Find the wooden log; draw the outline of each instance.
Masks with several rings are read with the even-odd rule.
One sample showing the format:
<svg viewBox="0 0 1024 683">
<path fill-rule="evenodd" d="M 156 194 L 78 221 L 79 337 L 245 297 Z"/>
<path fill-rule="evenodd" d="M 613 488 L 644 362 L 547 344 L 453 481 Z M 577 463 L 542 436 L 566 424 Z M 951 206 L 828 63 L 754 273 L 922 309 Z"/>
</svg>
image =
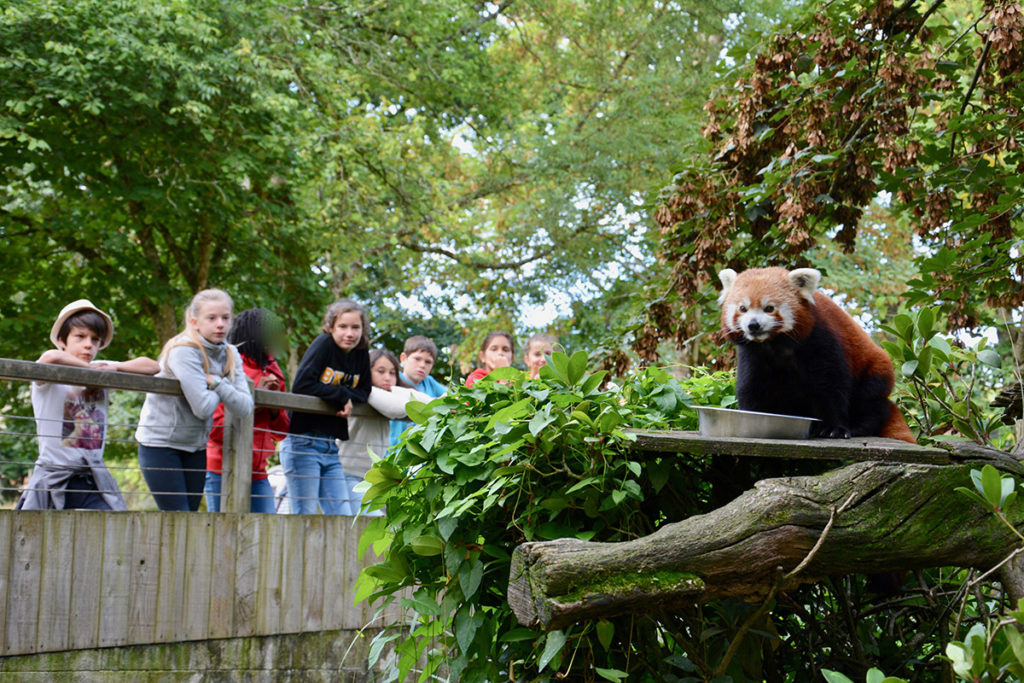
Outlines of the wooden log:
<svg viewBox="0 0 1024 683">
<path fill-rule="evenodd" d="M 670 610 L 719 597 L 762 598 L 776 584 L 782 589 L 837 574 L 886 572 L 940 566 L 990 568 L 1006 557 L 1016 545 L 1015 535 L 981 506 L 953 490 L 959 486 L 971 487 L 969 469 L 982 465 L 982 461 L 949 466 L 870 462 L 857 463 L 817 476 L 764 480 L 729 504 L 717 510 L 665 526 L 649 536 L 624 543 L 590 543 L 572 539 L 523 544 L 514 550 L 508 592 L 509 602 L 521 624 L 535 628 L 557 629 L 577 621 L 653 609 Z M 1020 463 L 987 450 L 963 449 L 1018 474 Z M 807 557 L 835 513 L 834 524 L 807 565 L 795 576 L 778 582 Z M 1024 518 L 1018 508 L 1015 525 Z"/>
</svg>

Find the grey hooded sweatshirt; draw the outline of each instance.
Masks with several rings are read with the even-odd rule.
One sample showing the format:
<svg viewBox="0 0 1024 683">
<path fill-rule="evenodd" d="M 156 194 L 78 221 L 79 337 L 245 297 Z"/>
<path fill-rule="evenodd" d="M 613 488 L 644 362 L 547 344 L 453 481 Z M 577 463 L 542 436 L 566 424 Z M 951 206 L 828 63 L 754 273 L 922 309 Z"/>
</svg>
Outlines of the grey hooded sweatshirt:
<svg viewBox="0 0 1024 683">
<path fill-rule="evenodd" d="M 223 379 L 213 390 L 208 389 L 201 351 L 193 346 L 183 345 L 172 347 L 157 376 L 179 380 L 184 397 L 154 394 L 147 394 L 134 438 L 141 444 L 151 447 L 165 447 L 191 452 L 205 448 L 211 427 L 213 413 L 222 401 L 230 412 L 239 416 L 246 416 L 253 411 L 253 401 L 238 349 L 226 343 L 215 344 L 200 338 L 209 359 L 209 373 Z M 226 376 L 225 367 L 229 352 L 235 357 L 234 377 Z"/>
</svg>

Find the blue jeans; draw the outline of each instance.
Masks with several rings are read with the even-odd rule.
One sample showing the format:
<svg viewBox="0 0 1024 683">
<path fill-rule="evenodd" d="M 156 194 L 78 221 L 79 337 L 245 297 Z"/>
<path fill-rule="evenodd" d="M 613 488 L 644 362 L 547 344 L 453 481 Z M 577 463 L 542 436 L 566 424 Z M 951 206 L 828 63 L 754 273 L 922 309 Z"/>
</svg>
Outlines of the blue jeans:
<svg viewBox="0 0 1024 683">
<path fill-rule="evenodd" d="M 266 478 L 252 480 L 250 510 L 255 513 L 276 513 L 273 489 Z M 207 471 L 204 490 L 208 512 L 220 512 L 221 506 L 222 474 Z"/>
<path fill-rule="evenodd" d="M 358 508 L 358 501 L 349 501 L 337 447 L 333 438 L 320 435 L 301 435 L 291 434 L 283 441 L 281 447 L 281 462 L 287 482 L 287 494 L 293 514 L 316 514 L 318 505 L 325 514 L 339 515 L 343 514 L 354 515 Z"/>
<path fill-rule="evenodd" d="M 160 510 L 181 511 L 197 511 L 201 501 L 206 471 L 206 448 L 191 452 L 165 447 L 151 447 L 140 444 L 138 450 L 138 459 L 145 480 Z"/>
<path fill-rule="evenodd" d="M 363 479 L 357 476 L 348 474 L 343 474 L 343 481 L 346 491 L 345 497 L 346 511 L 340 514 L 353 516 L 360 514 L 366 517 L 370 517 L 383 516 L 383 509 L 379 509 L 360 512 L 364 493 L 355 491 L 355 486 L 362 483 Z"/>
</svg>

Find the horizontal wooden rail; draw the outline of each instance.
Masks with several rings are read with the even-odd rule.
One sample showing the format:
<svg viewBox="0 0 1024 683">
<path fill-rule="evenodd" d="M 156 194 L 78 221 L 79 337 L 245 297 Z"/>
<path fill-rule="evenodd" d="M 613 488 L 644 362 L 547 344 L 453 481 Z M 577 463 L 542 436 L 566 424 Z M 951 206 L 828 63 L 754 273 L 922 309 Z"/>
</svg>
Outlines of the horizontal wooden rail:
<svg viewBox="0 0 1024 683">
<path fill-rule="evenodd" d="M 878 437 L 860 437 L 848 439 L 824 439 L 784 440 L 702 436 L 698 432 L 682 431 L 625 430 L 637 436 L 633 447 L 638 450 L 673 453 L 685 453 L 699 455 L 726 455 L 756 457 L 779 457 L 793 459 L 816 459 L 850 461 L 880 461 L 929 464 L 950 464 L 950 454 L 945 450 L 910 444 L 903 441 Z"/>
<path fill-rule="evenodd" d="M 118 390 L 182 396 L 179 381 L 172 379 L 138 374 L 0 358 L 0 379 L 68 384 Z M 226 512 L 247 512 L 250 508 L 250 501 L 253 416 L 234 416 L 229 412 L 225 415 L 224 454 L 222 461 L 222 509 Z M 334 415 L 339 411 L 337 407 L 317 397 L 282 392 L 253 389 L 250 381 L 256 407 L 284 409 L 307 413 Z M 365 403 L 353 404 L 352 416 L 377 416 L 377 412 Z"/>
<path fill-rule="evenodd" d="M 119 390 L 172 395 L 183 395 L 177 380 L 130 373 L 115 372 L 0 358 L 0 379 L 46 382 L 98 387 Z M 305 413 L 324 414 L 335 414 L 338 408 L 319 398 L 306 395 L 256 389 L 254 393 L 254 401 L 256 406 L 292 410 Z M 353 404 L 353 416 L 374 416 L 377 412 L 365 404 Z"/>
</svg>

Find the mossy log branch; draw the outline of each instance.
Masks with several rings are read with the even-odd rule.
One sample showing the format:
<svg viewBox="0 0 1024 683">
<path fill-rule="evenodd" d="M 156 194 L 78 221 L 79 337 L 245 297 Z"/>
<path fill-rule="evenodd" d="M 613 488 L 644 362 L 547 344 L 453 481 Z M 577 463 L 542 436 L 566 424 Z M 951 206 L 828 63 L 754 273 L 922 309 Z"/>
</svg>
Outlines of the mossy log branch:
<svg viewBox="0 0 1024 683">
<path fill-rule="evenodd" d="M 778 583 L 781 590 L 829 576 L 851 573 L 879 573 L 939 566 L 993 568 L 1016 547 L 1014 534 L 976 503 L 953 490 L 960 485 L 970 487 L 970 469 L 988 463 L 1004 471 L 1021 474 L 1021 464 L 1004 453 L 964 444 L 950 447 L 950 465 L 861 461 L 817 476 L 762 480 L 727 506 L 665 526 L 649 536 L 623 543 L 595 543 L 569 539 L 521 544 L 514 552 L 507 600 L 522 625 L 551 630 L 582 620 L 655 610 L 673 610 L 717 597 L 763 598 Z M 832 516 L 833 525 L 808 563 L 794 576 L 788 576 L 819 541 Z M 1024 521 L 1021 513 L 1013 524 Z"/>
</svg>

